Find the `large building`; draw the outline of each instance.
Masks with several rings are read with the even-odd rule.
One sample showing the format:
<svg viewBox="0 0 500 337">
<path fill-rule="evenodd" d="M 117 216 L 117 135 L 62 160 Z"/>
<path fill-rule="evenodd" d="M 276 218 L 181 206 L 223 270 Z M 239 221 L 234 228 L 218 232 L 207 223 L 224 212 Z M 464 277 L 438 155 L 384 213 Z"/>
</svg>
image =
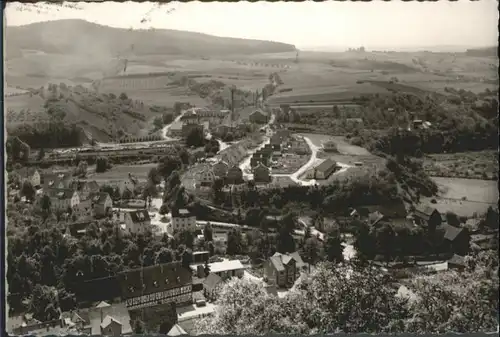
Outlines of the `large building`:
<svg viewBox="0 0 500 337">
<path fill-rule="evenodd" d="M 173 302 L 179 305 L 192 303 L 192 274 L 191 270 L 185 268 L 177 262 L 146 267 L 125 272 L 119 274 L 118 277 L 121 287 L 122 298 L 125 302 L 128 309 L 131 310 L 160 305 L 166 303 Z"/>
<path fill-rule="evenodd" d="M 322 179 L 320 180 L 326 179 L 336 170 L 337 166 L 336 162 L 329 158 L 328 158 L 315 168 L 315 179 Z"/>
<path fill-rule="evenodd" d="M 186 209 L 179 209 L 178 214 L 172 215 L 171 226 L 168 227 L 169 231 L 171 234 L 178 231 L 185 230 L 190 230 L 194 231 L 196 228 L 196 216 Z"/>
</svg>

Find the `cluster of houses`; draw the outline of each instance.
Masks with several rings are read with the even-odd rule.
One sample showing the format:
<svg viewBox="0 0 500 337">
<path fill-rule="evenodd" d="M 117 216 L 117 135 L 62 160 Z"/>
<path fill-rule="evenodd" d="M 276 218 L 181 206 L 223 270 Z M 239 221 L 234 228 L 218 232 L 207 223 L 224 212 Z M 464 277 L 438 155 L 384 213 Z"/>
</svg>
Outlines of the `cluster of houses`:
<svg viewBox="0 0 500 337">
<path fill-rule="evenodd" d="M 99 218 L 108 215 L 112 208 L 112 200 L 109 194 L 105 192 L 101 192 L 98 184 L 94 181 L 81 180 L 73 178 L 67 173 L 62 173 L 44 174 L 42 178 L 37 169 L 28 169 L 29 173 L 23 178 L 29 180 L 33 186 L 43 188 L 37 196 L 36 202 L 40 202 L 44 196 L 50 198 L 50 209 L 54 212 L 69 213 L 74 217 L 78 218 L 85 217 L 94 217 Z"/>
<path fill-rule="evenodd" d="M 445 248 L 445 252 L 457 254 L 459 256 L 465 256 L 470 250 L 471 234 L 465 227 L 457 227 L 447 223 L 446 217 L 435 208 L 425 205 L 416 207 L 414 211 L 408 214 L 403 203 L 395 203 L 391 207 L 375 206 L 365 206 L 351 211 L 350 215 L 354 218 L 366 217 L 369 225 L 372 227 L 378 227 L 387 221 L 393 224 L 403 225 L 409 229 L 420 227 L 428 232 L 433 232 L 440 231 L 443 236 L 443 248 Z"/>
<path fill-rule="evenodd" d="M 174 121 L 169 128 L 170 135 L 174 137 L 183 138 L 187 137 L 194 129 L 200 129 L 207 133 L 208 133 L 210 127 L 215 125 L 220 125 L 227 117 L 231 115 L 231 110 L 223 110 L 203 108 L 191 108 L 181 117 L 179 121 Z"/>
<path fill-rule="evenodd" d="M 58 319 L 47 322 L 36 321 L 27 315 L 8 318 L 9 331 L 18 334 L 44 333 L 49 334 L 79 334 L 117 336 L 133 334 L 133 319 L 144 310 L 155 309 L 156 314 L 164 314 L 173 309 L 173 319 L 168 336 L 174 336 L 187 333 L 178 319 L 177 309 L 181 308 L 181 312 L 186 312 L 186 308 L 193 311 L 198 306 L 204 306 L 206 300 L 211 301 L 216 300 L 220 289 L 226 281 L 232 278 L 243 278 L 246 269 L 240 260 L 226 260 L 209 263 L 209 252 L 194 252 L 192 264 L 188 267 L 179 262 L 172 262 L 124 271 L 108 277 L 83 281 L 78 290 L 78 295 L 94 303 L 90 307 L 77 309 L 67 312 L 61 312 Z M 267 292 L 277 295 L 277 290 L 281 288 L 287 289 L 293 286 L 305 265 L 298 252 L 288 254 L 276 253 L 264 262 L 264 275 L 262 285 Z"/>
</svg>

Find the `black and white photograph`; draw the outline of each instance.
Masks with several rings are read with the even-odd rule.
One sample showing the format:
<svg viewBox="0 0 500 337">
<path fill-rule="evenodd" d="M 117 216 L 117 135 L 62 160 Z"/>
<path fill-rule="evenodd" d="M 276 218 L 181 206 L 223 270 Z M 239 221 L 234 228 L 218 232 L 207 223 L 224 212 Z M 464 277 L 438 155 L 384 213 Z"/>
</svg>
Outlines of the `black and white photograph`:
<svg viewBox="0 0 500 337">
<path fill-rule="evenodd" d="M 390 334 L 499 333 L 498 93 L 498 1 L 376 1 L 232 2 L 10 2 L 3 5 L 4 75 L 5 332 L 9 335 L 54 336 L 81 335 L 302 335 L 347 333 Z"/>
</svg>

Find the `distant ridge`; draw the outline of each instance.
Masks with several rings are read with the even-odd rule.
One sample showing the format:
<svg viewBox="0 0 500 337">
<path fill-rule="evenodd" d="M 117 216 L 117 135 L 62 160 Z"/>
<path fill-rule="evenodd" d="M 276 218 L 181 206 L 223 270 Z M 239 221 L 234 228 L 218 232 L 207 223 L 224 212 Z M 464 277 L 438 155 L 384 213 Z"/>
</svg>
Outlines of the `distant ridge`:
<svg viewBox="0 0 500 337">
<path fill-rule="evenodd" d="M 35 23 L 23 26 L 6 26 L 7 55 L 17 55 L 20 49 L 35 50 L 47 53 L 64 54 L 103 54 L 116 56 L 125 53 L 139 56 L 150 55 L 189 55 L 193 56 L 210 55 L 239 54 L 274 53 L 295 51 L 294 45 L 277 42 L 245 39 L 220 37 L 200 33 L 162 29 L 140 30 L 132 30 L 105 26 L 78 19 L 70 19 Z"/>
</svg>

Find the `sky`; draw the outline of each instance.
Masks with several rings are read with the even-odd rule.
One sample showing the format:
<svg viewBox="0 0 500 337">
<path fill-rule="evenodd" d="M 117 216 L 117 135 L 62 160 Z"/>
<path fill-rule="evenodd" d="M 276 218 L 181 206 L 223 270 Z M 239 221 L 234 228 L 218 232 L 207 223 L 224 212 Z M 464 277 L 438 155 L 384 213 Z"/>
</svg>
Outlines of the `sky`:
<svg viewBox="0 0 500 337">
<path fill-rule="evenodd" d="M 375 0 L 371 2 L 286 2 L 247 2 L 227 3 L 177 2 L 161 5 L 152 2 L 140 3 L 128 2 L 76 3 L 77 8 L 69 8 L 63 5 L 7 3 L 5 14 L 7 26 L 22 25 L 43 21 L 77 18 L 113 27 L 140 29 L 159 28 L 192 31 L 219 36 L 277 41 L 293 44 L 300 49 L 323 47 L 353 47 L 364 46 L 368 49 L 387 48 L 410 48 L 444 46 L 465 46 L 469 47 L 496 46 L 498 42 L 498 0 L 465 1 L 409 2 L 396 1 L 384 2 Z"/>
</svg>

